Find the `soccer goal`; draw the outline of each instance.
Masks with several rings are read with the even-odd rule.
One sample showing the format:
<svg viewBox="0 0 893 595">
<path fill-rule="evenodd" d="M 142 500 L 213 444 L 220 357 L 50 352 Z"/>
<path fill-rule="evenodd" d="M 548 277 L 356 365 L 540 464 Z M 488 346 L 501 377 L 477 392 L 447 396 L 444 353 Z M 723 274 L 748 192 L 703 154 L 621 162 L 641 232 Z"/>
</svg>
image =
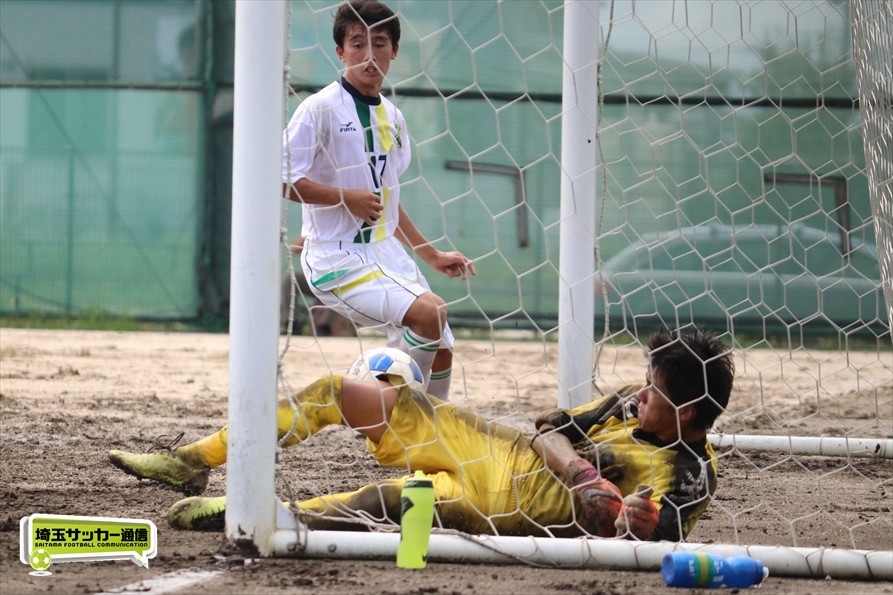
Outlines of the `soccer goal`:
<svg viewBox="0 0 893 595">
<path fill-rule="evenodd" d="M 881 0 L 781 2 L 487 1 L 393 0 L 404 33 L 383 91 L 406 115 L 414 162 L 401 179 L 402 201 L 420 229 L 437 247 L 455 247 L 475 262 L 479 276 L 463 284 L 427 277 L 448 303 L 456 340 L 451 401 L 530 434 L 539 409 L 580 405 L 644 377 L 643 347 L 654 329 L 699 326 L 715 331 L 735 354 L 737 373 L 732 400 L 710 435 L 721 469 L 720 488 L 695 531 L 686 543 L 468 535 L 434 528 L 428 553 L 431 561 L 657 570 L 665 553 L 680 549 L 755 556 L 775 575 L 893 580 L 890 460 L 893 456 L 893 149 L 893 8 Z M 298 208 L 273 198 L 281 195 L 282 132 L 288 112 L 341 73 L 330 32 L 335 0 L 236 2 L 231 341 L 226 533 L 229 540 L 260 555 L 395 559 L 400 536 L 395 524 L 355 515 L 368 532 L 311 531 L 284 503 L 358 488 L 381 476 L 350 430 L 325 432 L 287 450 L 276 443 L 276 398 L 292 399 L 295 386 L 329 372 L 343 372 L 354 356 L 384 341 L 374 334 L 325 339 L 311 321 L 298 330 L 296 311 L 315 307 L 295 288 L 288 295 L 287 335 L 280 337 L 280 275 L 295 273 L 289 241 L 299 233 Z"/>
</svg>

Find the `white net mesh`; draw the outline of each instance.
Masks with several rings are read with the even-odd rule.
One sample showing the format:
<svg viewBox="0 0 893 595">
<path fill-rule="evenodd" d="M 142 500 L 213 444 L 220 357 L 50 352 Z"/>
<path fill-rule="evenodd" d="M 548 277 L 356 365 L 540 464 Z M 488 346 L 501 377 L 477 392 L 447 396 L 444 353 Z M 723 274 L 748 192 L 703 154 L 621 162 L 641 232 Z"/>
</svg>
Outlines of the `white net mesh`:
<svg viewBox="0 0 893 595">
<path fill-rule="evenodd" d="M 893 431 L 893 357 L 881 279 L 890 291 L 891 217 L 890 6 L 884 2 L 842 2 L 599 2 L 603 52 L 600 82 L 599 162 L 595 238 L 600 269 L 592 275 L 596 304 L 595 397 L 644 378 L 643 346 L 654 329 L 699 326 L 716 331 L 735 352 L 737 375 L 732 401 L 713 431 L 732 437 L 767 435 L 784 438 L 764 452 L 718 446 L 719 488 L 689 541 L 793 547 L 889 549 L 892 474 L 889 463 L 848 447 L 858 439 L 874 439 L 886 449 Z M 406 2 L 390 3 L 401 19 L 403 38 L 382 92 L 405 114 L 414 160 L 401 179 L 402 202 L 418 227 L 439 249 L 458 249 L 474 261 L 479 276 L 464 284 L 423 269 L 434 291 L 446 299 L 456 341 L 451 402 L 531 436 L 538 411 L 554 407 L 557 384 L 557 312 L 563 2 Z M 385 343 L 380 333 L 356 330 L 288 282 L 283 295 L 295 305 L 283 310 L 288 333 L 281 363 L 284 397 L 328 372 L 341 373 L 362 350 Z M 332 427 L 283 452 L 283 496 L 295 501 L 352 490 L 408 471 L 379 467 L 352 430 Z M 340 75 L 330 32 L 334 3 L 295 1 L 291 17 L 292 108 Z M 843 440 L 842 457 L 819 456 L 820 448 L 794 446 L 799 437 Z M 285 245 L 299 233 L 299 208 L 290 208 L 285 215 Z M 357 520 L 393 530 L 393 522 L 357 511 Z"/>
<path fill-rule="evenodd" d="M 853 4 L 854 57 L 857 67 L 866 154 L 866 169 L 879 249 L 881 274 L 886 300 L 888 320 L 893 319 L 893 147 L 890 142 L 893 137 L 893 58 L 893 7 L 887 2 L 860 1 Z"/>
</svg>

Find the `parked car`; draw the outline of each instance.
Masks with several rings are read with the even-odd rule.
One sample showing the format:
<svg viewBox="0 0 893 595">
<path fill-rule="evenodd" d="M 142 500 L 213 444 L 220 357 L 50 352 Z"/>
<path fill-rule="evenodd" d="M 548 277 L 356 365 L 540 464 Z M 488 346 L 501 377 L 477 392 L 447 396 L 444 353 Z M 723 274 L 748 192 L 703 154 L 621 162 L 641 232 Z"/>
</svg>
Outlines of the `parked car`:
<svg viewBox="0 0 893 595">
<path fill-rule="evenodd" d="M 753 225 L 739 228 L 713 223 L 657 234 L 647 234 L 603 263 L 602 276 L 596 283 L 596 325 L 603 316 L 605 291 L 612 325 L 623 323 L 627 328 L 664 325 L 675 326 L 693 322 L 725 328 L 730 323 L 739 328 L 800 324 L 813 329 L 831 324 L 846 330 L 889 325 L 885 310 L 876 245 L 853 238 L 849 243 L 849 254 L 842 253 L 838 235 L 797 224 L 788 227 L 772 225 Z"/>
</svg>

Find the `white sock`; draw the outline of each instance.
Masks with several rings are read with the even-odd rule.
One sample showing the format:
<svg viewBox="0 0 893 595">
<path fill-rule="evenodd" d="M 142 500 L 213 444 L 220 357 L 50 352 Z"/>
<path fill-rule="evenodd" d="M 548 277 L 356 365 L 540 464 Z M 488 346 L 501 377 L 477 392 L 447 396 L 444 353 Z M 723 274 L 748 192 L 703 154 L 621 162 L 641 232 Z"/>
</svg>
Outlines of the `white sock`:
<svg viewBox="0 0 893 595">
<path fill-rule="evenodd" d="M 447 369 L 437 372 L 432 371 L 428 385 L 427 392 L 432 395 L 443 401 L 447 401 L 449 397 L 449 393 L 451 382 L 451 368 L 447 368 Z"/>
<path fill-rule="evenodd" d="M 434 340 L 418 336 L 408 328 L 404 332 L 399 344 L 398 348 L 412 357 L 419 366 L 425 380 L 426 391 L 430 375 L 433 362 L 441 343 L 440 339 Z"/>
</svg>

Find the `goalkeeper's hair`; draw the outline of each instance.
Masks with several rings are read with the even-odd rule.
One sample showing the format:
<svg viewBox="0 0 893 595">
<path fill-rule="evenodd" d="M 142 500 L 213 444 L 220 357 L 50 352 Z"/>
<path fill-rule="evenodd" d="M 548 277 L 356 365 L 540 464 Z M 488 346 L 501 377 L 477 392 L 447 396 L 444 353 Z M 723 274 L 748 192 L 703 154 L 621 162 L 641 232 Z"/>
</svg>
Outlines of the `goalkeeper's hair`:
<svg viewBox="0 0 893 595">
<path fill-rule="evenodd" d="M 726 408 L 732 390 L 735 373 L 734 359 L 731 350 L 718 339 L 715 333 L 695 329 L 684 331 L 663 331 L 652 336 L 648 345 L 649 356 L 652 373 L 661 379 L 671 402 L 678 407 L 695 401 L 696 414 L 692 421 L 693 426 L 703 430 L 709 429 L 715 420 Z"/>
<path fill-rule="evenodd" d="M 357 22 L 370 29 L 380 27 L 388 33 L 393 44 L 398 45 L 401 34 L 400 21 L 388 6 L 377 0 L 351 0 L 340 5 L 334 17 L 333 28 L 333 38 L 338 46 L 342 48 L 349 28 Z"/>
</svg>

